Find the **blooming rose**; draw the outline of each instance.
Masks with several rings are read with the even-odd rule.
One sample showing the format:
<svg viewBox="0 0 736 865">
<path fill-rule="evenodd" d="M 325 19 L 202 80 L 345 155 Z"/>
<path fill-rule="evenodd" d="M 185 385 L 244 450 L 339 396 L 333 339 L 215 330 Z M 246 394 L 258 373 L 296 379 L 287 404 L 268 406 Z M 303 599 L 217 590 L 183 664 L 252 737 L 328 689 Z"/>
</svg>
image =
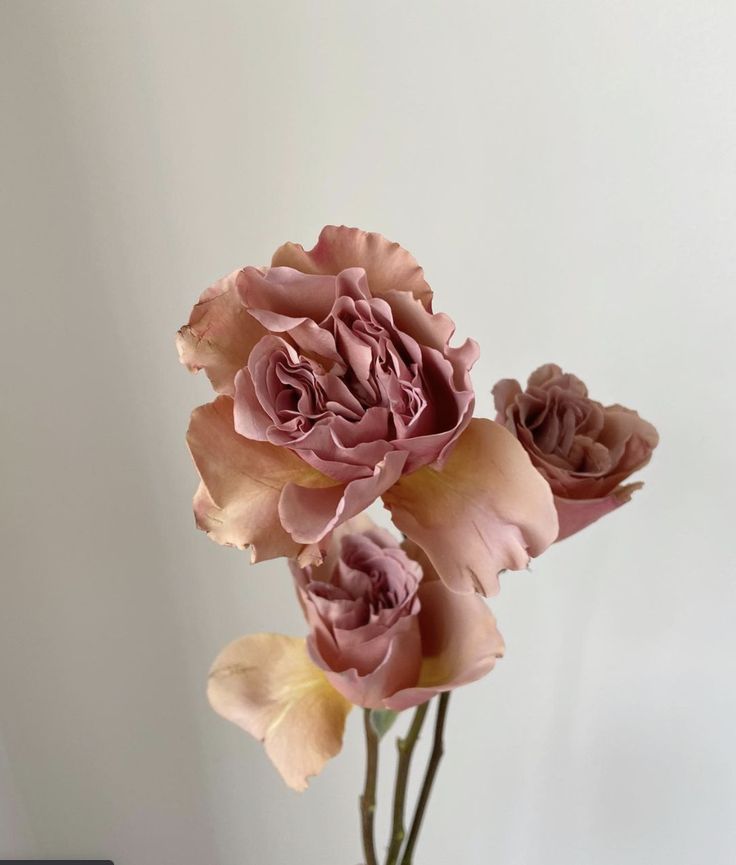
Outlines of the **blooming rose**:
<svg viewBox="0 0 736 865">
<path fill-rule="evenodd" d="M 476 595 L 451 593 L 426 563 L 424 577 L 422 565 L 400 548 L 390 533 L 369 524 L 363 531 L 334 538 L 332 548 L 322 567 L 292 568 L 311 632 L 307 642 L 311 658 L 323 670 L 334 687 L 353 703 L 370 708 L 405 709 L 428 700 L 435 694 L 475 680 L 489 672 L 503 652 L 503 643 L 487 605 Z M 418 558 L 422 554 L 412 547 Z"/>
<path fill-rule="evenodd" d="M 270 268 L 245 267 L 206 290 L 177 339 L 182 362 L 192 370 L 204 369 L 220 397 L 194 411 L 187 439 L 202 482 L 195 498 L 196 523 L 220 543 L 252 547 L 253 561 L 285 555 L 307 565 L 319 562 L 330 532 L 382 496 L 397 526 L 425 549 L 442 579 L 459 591 L 494 591 L 499 570 L 523 567 L 553 541 L 557 528 L 551 496 L 514 438 L 489 421 L 471 420 L 475 400 L 468 373 L 479 352 L 471 340 L 454 349 L 448 345 L 455 328 L 448 316 L 431 313 L 431 292 L 415 259 L 397 244 L 357 229 L 326 227 L 313 251 L 288 243 L 276 251 Z"/>
<path fill-rule="evenodd" d="M 410 542 L 402 550 L 390 534 L 362 517 L 342 525 L 332 536 L 324 563 L 320 567 L 292 568 L 311 632 L 306 642 L 281 635 L 260 634 L 243 637 L 229 645 L 214 662 L 208 687 L 209 701 L 218 712 L 264 742 L 266 750 L 286 781 L 297 790 L 305 789 L 308 775 L 316 774 L 341 748 L 345 719 L 351 705 L 402 710 L 427 701 L 436 694 L 476 680 L 491 670 L 505 648 L 491 612 L 479 596 L 451 592 L 437 577 L 420 549 Z"/>
<path fill-rule="evenodd" d="M 657 430 L 634 411 L 618 405 L 604 406 L 589 398 L 585 384 L 574 375 L 565 373 L 555 364 L 546 364 L 531 374 L 524 392 L 517 381 L 509 379 L 498 381 L 493 390 L 498 420 L 516 435 L 531 457 L 533 463 L 551 485 L 559 518 L 559 540 L 568 537 L 629 500 L 642 483 L 620 485 L 630 475 L 648 463 L 658 442 Z"/>
</svg>

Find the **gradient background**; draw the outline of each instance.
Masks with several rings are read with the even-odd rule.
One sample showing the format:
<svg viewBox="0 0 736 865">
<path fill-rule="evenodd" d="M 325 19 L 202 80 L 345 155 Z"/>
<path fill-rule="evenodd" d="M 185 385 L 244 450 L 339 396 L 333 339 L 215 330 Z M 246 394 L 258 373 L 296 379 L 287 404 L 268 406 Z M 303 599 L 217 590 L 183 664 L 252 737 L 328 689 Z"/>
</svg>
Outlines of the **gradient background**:
<svg viewBox="0 0 736 865">
<path fill-rule="evenodd" d="M 462 336 L 475 335 L 484 350 L 474 375 L 480 416 L 491 412 L 490 387 L 500 376 L 524 377 L 541 362 L 556 361 L 583 377 L 597 398 L 633 406 L 659 427 L 663 441 L 633 503 L 545 555 L 530 572 L 506 576 L 502 595 L 493 602 L 509 651 L 490 679 L 457 693 L 451 705 L 447 751 L 417 865 L 731 865 L 736 859 L 736 586 L 733 549 L 736 167 L 736 8 L 731 0 L 651 0 L 547 2 L 33 2 L 0 3 L 2 264 L 2 596 L 0 600 L 0 856 L 112 857 L 117 865 L 355 864 L 360 859 L 356 811 L 363 748 L 358 714 L 351 718 L 344 752 L 301 798 L 284 787 L 257 744 L 210 712 L 203 695 L 207 668 L 221 645 L 247 631 L 304 632 L 284 563 L 249 568 L 247 555 L 215 546 L 193 528 L 189 502 L 196 480 L 182 440 L 190 409 L 209 398 L 207 383 L 178 367 L 172 338 L 201 289 L 239 265 L 264 263 L 284 239 L 312 245 L 323 223 L 340 222 L 381 231 L 413 251 Z"/>
</svg>

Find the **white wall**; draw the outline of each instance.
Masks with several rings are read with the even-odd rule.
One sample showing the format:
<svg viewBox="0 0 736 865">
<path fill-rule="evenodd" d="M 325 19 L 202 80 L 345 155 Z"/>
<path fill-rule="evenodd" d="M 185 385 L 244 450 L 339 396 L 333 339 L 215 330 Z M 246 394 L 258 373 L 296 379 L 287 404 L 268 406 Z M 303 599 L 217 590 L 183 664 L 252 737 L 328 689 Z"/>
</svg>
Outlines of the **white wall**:
<svg viewBox="0 0 736 865">
<path fill-rule="evenodd" d="M 484 349 L 474 377 L 481 414 L 488 414 L 493 381 L 553 359 L 583 376 L 599 398 L 631 405 L 658 425 L 663 440 L 635 502 L 543 557 L 530 574 L 508 575 L 495 606 L 509 653 L 489 679 L 457 694 L 451 708 L 448 751 L 417 864 L 520 865 L 731 865 L 736 859 L 734 564 L 734 300 L 736 205 L 736 8 L 730 0 L 411 2 L 6 2 L 0 8 L 3 151 L 2 437 L 3 565 L 0 617 L 0 724 L 6 759 L 0 799 L 0 855 L 111 856 L 118 865 L 354 864 L 359 858 L 355 812 L 363 747 L 356 713 L 342 754 L 301 798 L 285 789 L 256 744 L 210 712 L 202 695 L 207 668 L 219 647 L 242 632 L 303 630 L 283 562 L 249 568 L 246 555 L 218 547 L 193 530 L 189 502 L 195 480 L 182 439 L 190 408 L 208 398 L 207 386 L 177 366 L 172 337 L 201 288 L 240 264 L 263 263 L 286 238 L 312 244 L 322 223 L 337 221 L 382 231 L 417 254 L 444 310 Z"/>
</svg>

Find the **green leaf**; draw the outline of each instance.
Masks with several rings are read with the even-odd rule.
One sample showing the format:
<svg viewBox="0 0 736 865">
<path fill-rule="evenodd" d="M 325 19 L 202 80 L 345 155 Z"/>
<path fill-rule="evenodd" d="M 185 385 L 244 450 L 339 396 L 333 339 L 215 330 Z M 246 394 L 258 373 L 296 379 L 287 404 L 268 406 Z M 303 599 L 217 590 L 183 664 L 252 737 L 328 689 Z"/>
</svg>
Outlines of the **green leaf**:
<svg viewBox="0 0 736 865">
<path fill-rule="evenodd" d="M 371 726 L 380 740 L 389 730 L 390 730 L 399 714 L 399 712 L 387 709 L 372 709 L 370 715 Z"/>
</svg>

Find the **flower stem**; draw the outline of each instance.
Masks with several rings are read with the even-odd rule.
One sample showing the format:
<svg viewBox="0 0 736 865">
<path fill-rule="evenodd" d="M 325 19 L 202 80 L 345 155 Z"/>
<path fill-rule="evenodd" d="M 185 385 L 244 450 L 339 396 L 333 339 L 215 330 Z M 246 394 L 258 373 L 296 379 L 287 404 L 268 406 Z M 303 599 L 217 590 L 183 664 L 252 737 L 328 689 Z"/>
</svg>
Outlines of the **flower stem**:
<svg viewBox="0 0 736 865">
<path fill-rule="evenodd" d="M 393 805 L 393 820 L 391 840 L 387 856 L 386 865 L 397 865 L 399 855 L 405 836 L 404 815 L 407 786 L 413 751 L 422 728 L 429 705 L 429 701 L 417 707 L 410 727 L 406 737 L 397 739 L 398 759 L 396 780 Z"/>
<path fill-rule="evenodd" d="M 439 698 L 439 702 L 434 734 L 433 745 L 413 819 L 409 835 L 400 865 L 411 865 L 414 850 L 421 827 L 425 811 L 439 764 L 444 752 L 443 734 L 450 692 L 443 692 Z"/>
<path fill-rule="evenodd" d="M 365 865 L 378 865 L 375 848 L 374 831 L 374 819 L 376 807 L 376 790 L 378 770 L 378 753 L 379 739 L 372 725 L 370 717 L 370 709 L 364 709 L 364 724 L 366 743 L 366 772 L 364 790 L 360 800 L 360 807 L 362 823 L 362 836 Z"/>
</svg>

